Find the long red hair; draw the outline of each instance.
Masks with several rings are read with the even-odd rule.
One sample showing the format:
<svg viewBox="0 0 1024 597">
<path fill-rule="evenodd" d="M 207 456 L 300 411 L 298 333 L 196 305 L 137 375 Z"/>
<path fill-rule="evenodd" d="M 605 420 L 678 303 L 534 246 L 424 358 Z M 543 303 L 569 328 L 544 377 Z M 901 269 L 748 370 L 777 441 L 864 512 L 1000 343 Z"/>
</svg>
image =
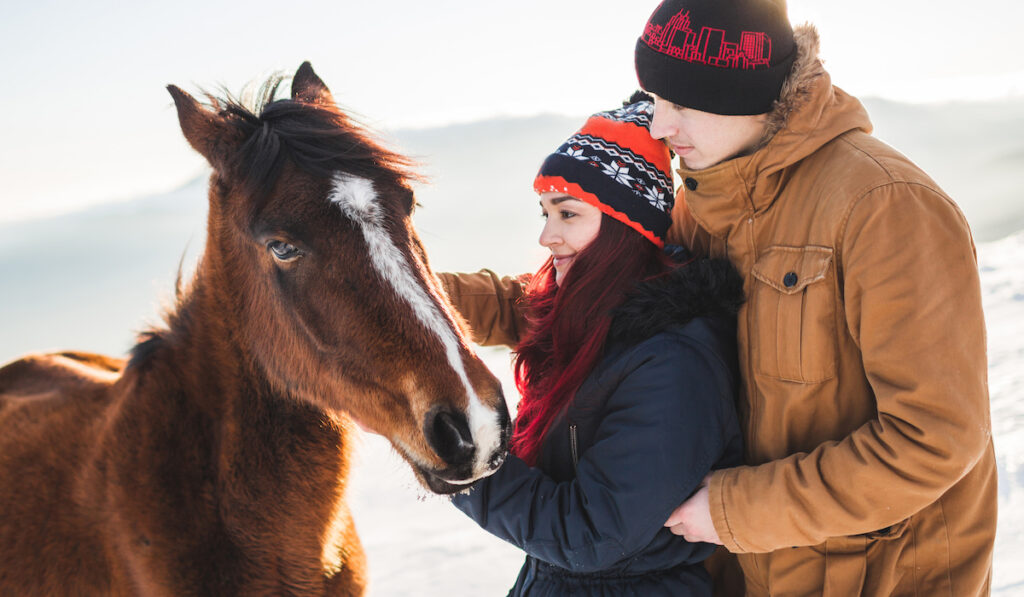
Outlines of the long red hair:
<svg viewBox="0 0 1024 597">
<path fill-rule="evenodd" d="M 534 276 L 526 292 L 527 333 L 516 348 L 514 367 L 515 383 L 522 397 L 511 442 L 512 452 L 532 466 L 536 464 L 544 437 L 556 416 L 566 408 L 576 391 L 593 369 L 602 355 L 612 318 L 612 311 L 624 301 L 629 290 L 639 281 L 664 273 L 670 269 L 671 261 L 656 245 L 615 219 L 603 214 L 599 232 L 593 241 L 579 252 L 559 287 L 555 282 L 555 272 L 550 257 Z"/>
</svg>

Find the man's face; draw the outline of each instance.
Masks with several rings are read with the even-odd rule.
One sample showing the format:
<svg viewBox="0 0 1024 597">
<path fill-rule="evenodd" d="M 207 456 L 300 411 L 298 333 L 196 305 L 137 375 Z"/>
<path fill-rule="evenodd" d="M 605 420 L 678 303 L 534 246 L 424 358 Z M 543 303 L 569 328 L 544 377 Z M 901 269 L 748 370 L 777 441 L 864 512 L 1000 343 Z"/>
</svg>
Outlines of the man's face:
<svg viewBox="0 0 1024 597">
<path fill-rule="evenodd" d="M 737 116 L 725 116 L 682 107 L 655 95 L 655 109 L 650 130 L 652 137 L 664 140 L 683 161 L 689 169 L 696 170 L 707 168 L 750 151 L 760 140 L 765 128 L 766 114 Z"/>
</svg>

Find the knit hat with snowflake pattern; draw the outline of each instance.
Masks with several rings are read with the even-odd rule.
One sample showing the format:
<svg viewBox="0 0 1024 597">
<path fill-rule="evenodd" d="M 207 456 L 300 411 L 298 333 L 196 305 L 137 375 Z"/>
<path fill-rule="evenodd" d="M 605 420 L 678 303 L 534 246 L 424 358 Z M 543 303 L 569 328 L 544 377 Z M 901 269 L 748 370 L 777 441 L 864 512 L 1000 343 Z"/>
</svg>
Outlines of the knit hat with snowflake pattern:
<svg viewBox="0 0 1024 597">
<path fill-rule="evenodd" d="M 670 154 L 664 143 L 651 137 L 650 132 L 653 104 L 649 101 L 637 101 L 621 108 L 592 115 L 582 128 L 545 159 L 534 182 L 534 189 L 539 193 L 551 191 L 562 192 L 595 206 L 604 213 L 634 229 L 659 247 L 663 247 L 665 236 L 671 221 L 669 214 L 674 202 Z"/>
</svg>

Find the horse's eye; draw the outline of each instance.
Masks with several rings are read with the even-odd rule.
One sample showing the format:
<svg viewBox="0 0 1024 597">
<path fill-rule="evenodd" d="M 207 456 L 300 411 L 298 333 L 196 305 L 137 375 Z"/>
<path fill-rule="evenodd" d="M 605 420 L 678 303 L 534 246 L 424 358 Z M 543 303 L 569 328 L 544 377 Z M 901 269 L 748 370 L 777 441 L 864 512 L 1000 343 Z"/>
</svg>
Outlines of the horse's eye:
<svg viewBox="0 0 1024 597">
<path fill-rule="evenodd" d="M 295 259 L 302 255 L 302 253 L 298 248 L 291 244 L 277 240 L 271 241 L 267 244 L 268 248 L 277 260 L 287 262 Z"/>
</svg>

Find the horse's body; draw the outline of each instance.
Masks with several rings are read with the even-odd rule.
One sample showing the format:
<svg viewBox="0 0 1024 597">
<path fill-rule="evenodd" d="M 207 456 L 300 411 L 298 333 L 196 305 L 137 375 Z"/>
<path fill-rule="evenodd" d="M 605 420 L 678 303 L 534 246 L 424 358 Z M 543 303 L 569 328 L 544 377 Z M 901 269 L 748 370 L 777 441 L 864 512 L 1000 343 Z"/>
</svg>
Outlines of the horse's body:
<svg viewBox="0 0 1024 597">
<path fill-rule="evenodd" d="M 0 422 L 5 430 L 0 439 L 4 508 L 0 526 L 0 595 L 203 595 L 352 594 L 365 584 L 365 561 L 343 497 L 348 462 L 344 423 L 315 408 L 245 386 L 202 402 L 187 380 L 179 378 L 181 363 L 161 362 L 149 371 L 119 370 L 119 363 L 86 354 L 31 356 L 0 370 Z"/>
<path fill-rule="evenodd" d="M 127 361 L 79 352 L 30 356 L 0 368 L 0 595 L 359 595 L 366 584 L 364 557 L 345 499 L 351 418 L 389 438 L 429 489 L 442 493 L 461 489 L 501 464 L 509 420 L 498 383 L 471 352 L 432 275 L 408 220 L 412 196 L 389 161 L 398 161 L 356 132 L 341 150 L 311 166 L 303 143 L 331 143 L 307 116 L 327 117 L 332 127 L 350 127 L 309 65 L 302 65 L 293 82 L 293 99 L 270 103 L 258 117 L 231 104 L 216 113 L 202 108 L 183 92 L 171 87 L 186 139 L 213 164 L 207 246 L 189 290 L 180 295 L 164 329 L 147 332 Z M 274 163 L 249 163 L 270 154 Z"/>
</svg>

